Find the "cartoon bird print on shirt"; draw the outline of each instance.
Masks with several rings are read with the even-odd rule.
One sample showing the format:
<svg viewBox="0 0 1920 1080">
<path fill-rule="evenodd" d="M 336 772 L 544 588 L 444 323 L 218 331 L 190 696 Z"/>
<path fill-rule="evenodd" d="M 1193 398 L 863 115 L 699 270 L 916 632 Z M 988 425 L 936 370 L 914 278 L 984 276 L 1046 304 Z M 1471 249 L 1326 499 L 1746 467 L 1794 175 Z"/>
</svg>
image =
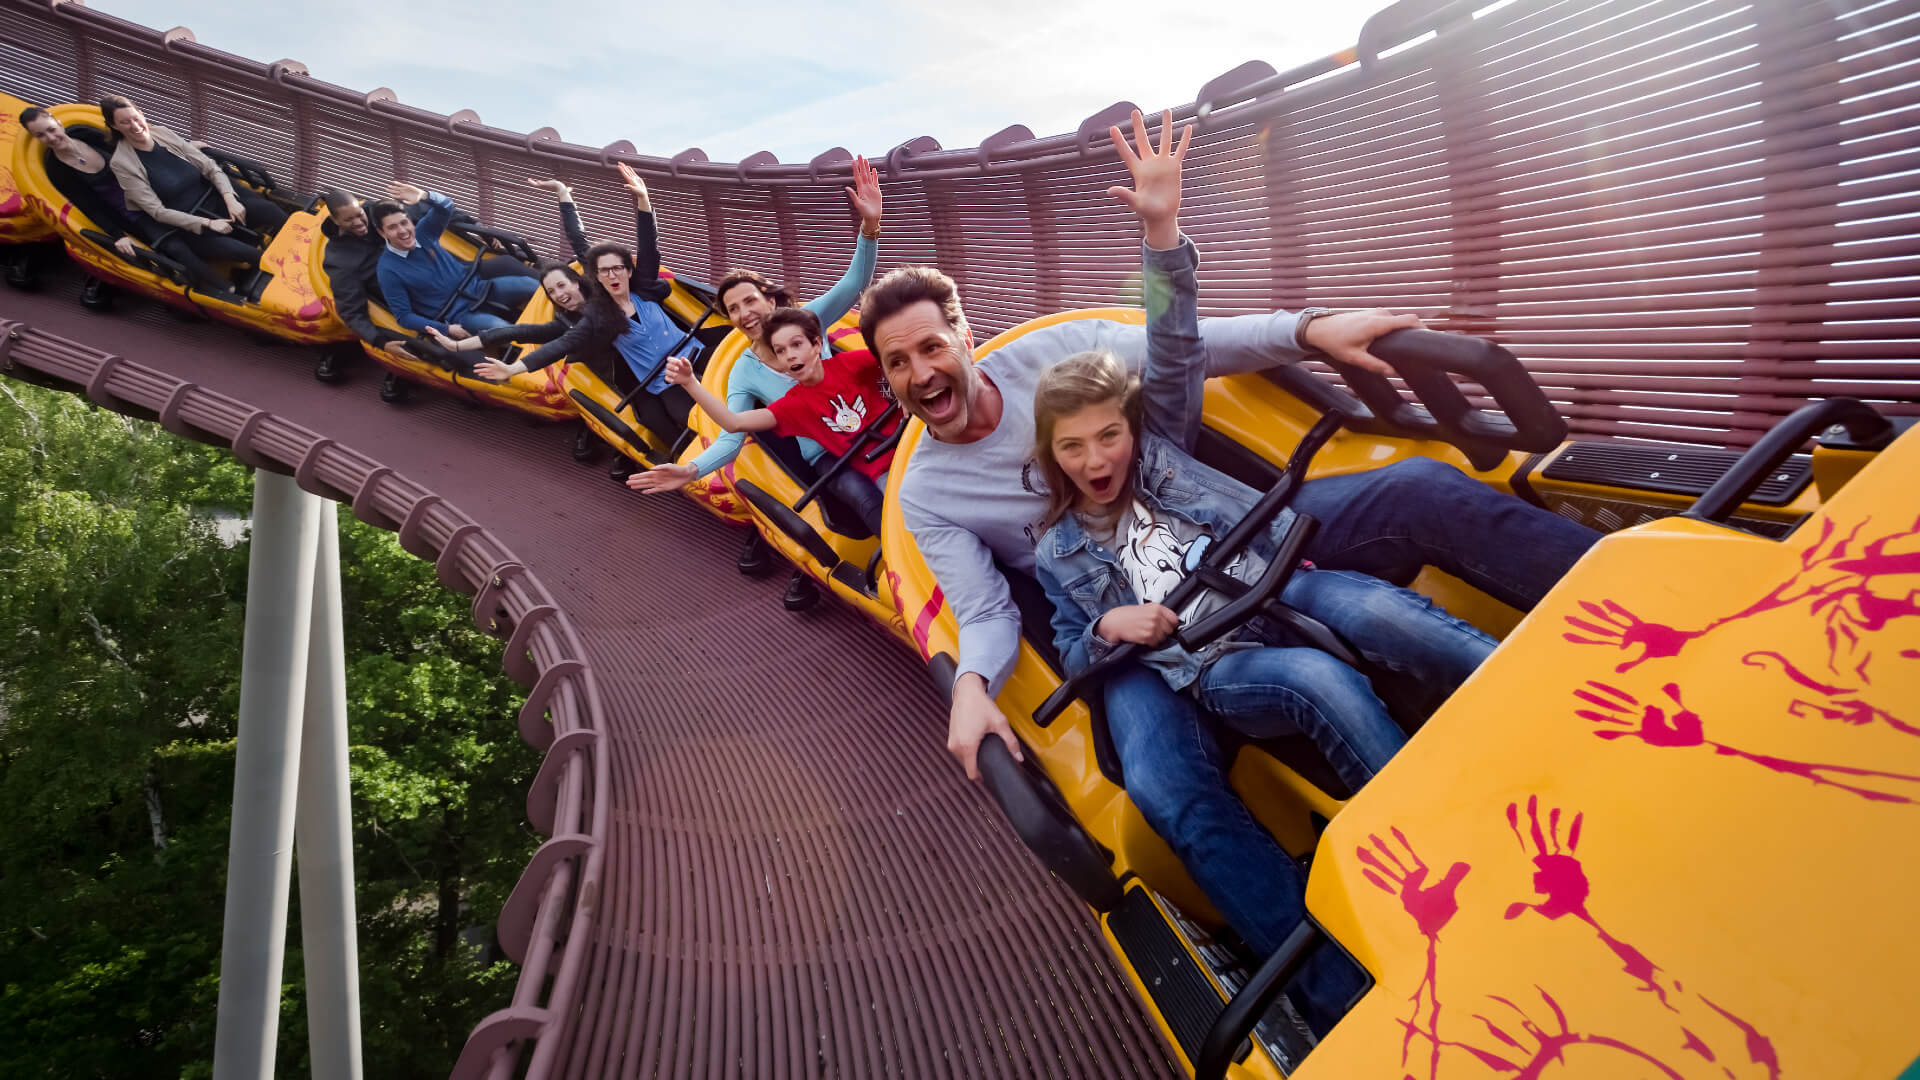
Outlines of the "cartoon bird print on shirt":
<svg viewBox="0 0 1920 1080">
<path fill-rule="evenodd" d="M 843 434 L 853 434 L 859 432 L 864 425 L 867 412 L 865 398 L 857 396 L 851 404 L 846 401 L 843 395 L 837 395 L 829 401 L 834 410 L 831 416 L 823 416 L 822 420 L 830 429 Z"/>
<path fill-rule="evenodd" d="M 1170 525 L 1153 517 L 1143 505 L 1136 500 L 1126 528 L 1126 538 L 1115 553 L 1116 563 L 1133 587 L 1137 599 L 1143 603 L 1160 603 L 1183 576 L 1192 541 L 1183 543 Z M 1244 556 L 1237 556 L 1225 570 L 1229 575 L 1238 574 Z"/>
</svg>

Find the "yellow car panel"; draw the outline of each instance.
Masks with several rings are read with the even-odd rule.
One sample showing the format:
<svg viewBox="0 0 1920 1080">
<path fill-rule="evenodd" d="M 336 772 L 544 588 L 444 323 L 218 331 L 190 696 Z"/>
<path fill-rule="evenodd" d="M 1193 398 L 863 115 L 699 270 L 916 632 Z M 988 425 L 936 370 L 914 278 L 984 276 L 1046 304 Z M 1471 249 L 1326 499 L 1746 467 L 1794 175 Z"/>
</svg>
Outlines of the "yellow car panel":
<svg viewBox="0 0 1920 1080">
<path fill-rule="evenodd" d="M 21 126 L 18 116 L 30 103 L 0 92 L 0 243 L 30 243 L 51 239 L 56 235 L 51 222 L 38 213 L 22 194 L 14 181 L 11 165 L 15 144 L 35 141 Z"/>
<path fill-rule="evenodd" d="M 1920 519 L 1911 478 L 1920 474 L 1920 435 L 1909 434 L 1884 451 L 1783 542 L 1679 517 L 1650 523 L 1605 538 L 1324 833 L 1309 890 L 1310 910 L 1379 977 L 1379 984 L 1308 1061 L 1300 1077 L 1410 1076 L 1430 1080 L 1543 1076 L 1891 1080 L 1915 1058 L 1920 936 L 1902 930 L 1920 888 L 1911 840 L 1920 821 Z"/>
</svg>

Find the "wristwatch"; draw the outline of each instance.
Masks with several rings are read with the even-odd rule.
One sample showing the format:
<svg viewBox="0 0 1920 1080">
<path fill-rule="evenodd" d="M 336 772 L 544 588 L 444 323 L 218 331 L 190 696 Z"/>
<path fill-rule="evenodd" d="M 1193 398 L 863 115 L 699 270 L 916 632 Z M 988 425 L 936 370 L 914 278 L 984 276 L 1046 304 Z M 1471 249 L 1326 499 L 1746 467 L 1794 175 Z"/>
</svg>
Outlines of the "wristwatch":
<svg viewBox="0 0 1920 1080">
<path fill-rule="evenodd" d="M 1298 312 L 1296 316 L 1296 346 L 1304 352 L 1311 352 L 1316 351 L 1307 343 L 1306 332 L 1310 324 L 1317 318 L 1335 313 L 1333 309 L 1326 307 L 1307 307 Z"/>
</svg>

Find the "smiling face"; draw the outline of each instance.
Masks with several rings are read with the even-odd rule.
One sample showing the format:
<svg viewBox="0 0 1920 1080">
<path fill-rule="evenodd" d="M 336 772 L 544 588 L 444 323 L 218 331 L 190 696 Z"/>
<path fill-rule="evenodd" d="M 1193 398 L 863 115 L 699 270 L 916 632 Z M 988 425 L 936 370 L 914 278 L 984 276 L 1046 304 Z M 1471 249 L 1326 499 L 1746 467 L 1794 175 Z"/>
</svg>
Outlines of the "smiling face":
<svg viewBox="0 0 1920 1080">
<path fill-rule="evenodd" d="M 548 296 L 555 306 L 569 312 L 578 312 L 584 306 L 584 298 L 579 286 L 570 275 L 560 270 L 556 269 L 550 271 L 544 276 L 542 284 Z"/>
<path fill-rule="evenodd" d="M 1080 492 L 1082 506 L 1108 506 L 1127 491 L 1135 438 L 1118 398 L 1091 404 L 1073 413 L 1060 416 L 1054 423 L 1050 449 L 1062 471 Z"/>
<path fill-rule="evenodd" d="M 617 298 L 627 293 L 632 273 L 623 259 L 615 253 L 607 252 L 597 256 L 594 270 L 598 281 L 613 296 Z"/>
<path fill-rule="evenodd" d="M 980 382 L 972 368 L 970 341 L 948 321 L 937 303 L 923 299 L 898 311 L 873 328 L 876 340 L 870 343 L 880 357 L 882 368 L 894 396 L 908 413 L 921 419 L 934 439 L 949 442 L 962 441 L 974 412 Z"/>
<path fill-rule="evenodd" d="M 387 243 L 399 251 L 410 251 L 417 242 L 414 223 L 403 210 L 395 210 L 384 217 L 378 224 L 379 233 Z"/>
<path fill-rule="evenodd" d="M 364 209 L 359 202 L 355 201 L 343 205 L 337 209 L 330 211 L 330 216 L 342 234 L 358 237 L 368 235 L 369 223 Z"/>
<path fill-rule="evenodd" d="M 801 326 L 783 325 L 773 332 L 771 345 L 774 356 L 773 370 L 806 385 L 818 384 L 823 375 L 823 367 L 820 341 L 809 337 Z"/>
<path fill-rule="evenodd" d="M 776 308 L 772 300 L 756 285 L 750 282 L 742 282 L 731 286 L 721 298 L 723 308 L 729 320 L 752 341 L 758 344 L 762 343 L 761 332 L 767 318 Z"/>
<path fill-rule="evenodd" d="M 33 137 L 50 151 L 58 152 L 67 146 L 71 141 L 63 126 L 50 115 L 40 115 L 25 126 Z"/>
<path fill-rule="evenodd" d="M 138 146 L 144 147 L 151 137 L 148 123 L 142 112 L 136 106 L 122 106 L 113 112 L 112 127 L 123 136 L 134 142 Z"/>
</svg>

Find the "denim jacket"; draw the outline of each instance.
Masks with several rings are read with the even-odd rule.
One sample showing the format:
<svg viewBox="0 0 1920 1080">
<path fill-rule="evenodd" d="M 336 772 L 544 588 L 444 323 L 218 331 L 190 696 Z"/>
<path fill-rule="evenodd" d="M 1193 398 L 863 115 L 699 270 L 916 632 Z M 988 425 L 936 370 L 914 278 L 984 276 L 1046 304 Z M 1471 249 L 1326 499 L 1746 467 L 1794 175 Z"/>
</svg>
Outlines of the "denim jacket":
<svg viewBox="0 0 1920 1080">
<path fill-rule="evenodd" d="M 1173 252 L 1147 252 L 1148 359 L 1142 375 L 1145 428 L 1138 438 L 1131 485 L 1135 496 L 1156 515 L 1174 516 L 1203 527 L 1218 540 L 1252 508 L 1259 496 L 1253 489 L 1197 461 L 1191 454 L 1201 427 L 1206 356 L 1199 334 L 1197 314 L 1197 252 L 1185 239 Z M 1089 536 L 1077 515 L 1069 512 L 1042 536 L 1035 551 L 1037 575 L 1053 605 L 1055 642 L 1069 675 L 1103 658 L 1114 646 L 1092 632 L 1100 617 L 1113 608 L 1140 602 L 1107 546 Z M 1161 672 L 1173 688 L 1182 690 L 1197 678 L 1205 661 L 1173 642 L 1144 656 L 1142 661 Z M 1294 515 L 1283 510 L 1269 532 L 1250 543 L 1242 573 L 1253 577 L 1262 571 Z"/>
</svg>

